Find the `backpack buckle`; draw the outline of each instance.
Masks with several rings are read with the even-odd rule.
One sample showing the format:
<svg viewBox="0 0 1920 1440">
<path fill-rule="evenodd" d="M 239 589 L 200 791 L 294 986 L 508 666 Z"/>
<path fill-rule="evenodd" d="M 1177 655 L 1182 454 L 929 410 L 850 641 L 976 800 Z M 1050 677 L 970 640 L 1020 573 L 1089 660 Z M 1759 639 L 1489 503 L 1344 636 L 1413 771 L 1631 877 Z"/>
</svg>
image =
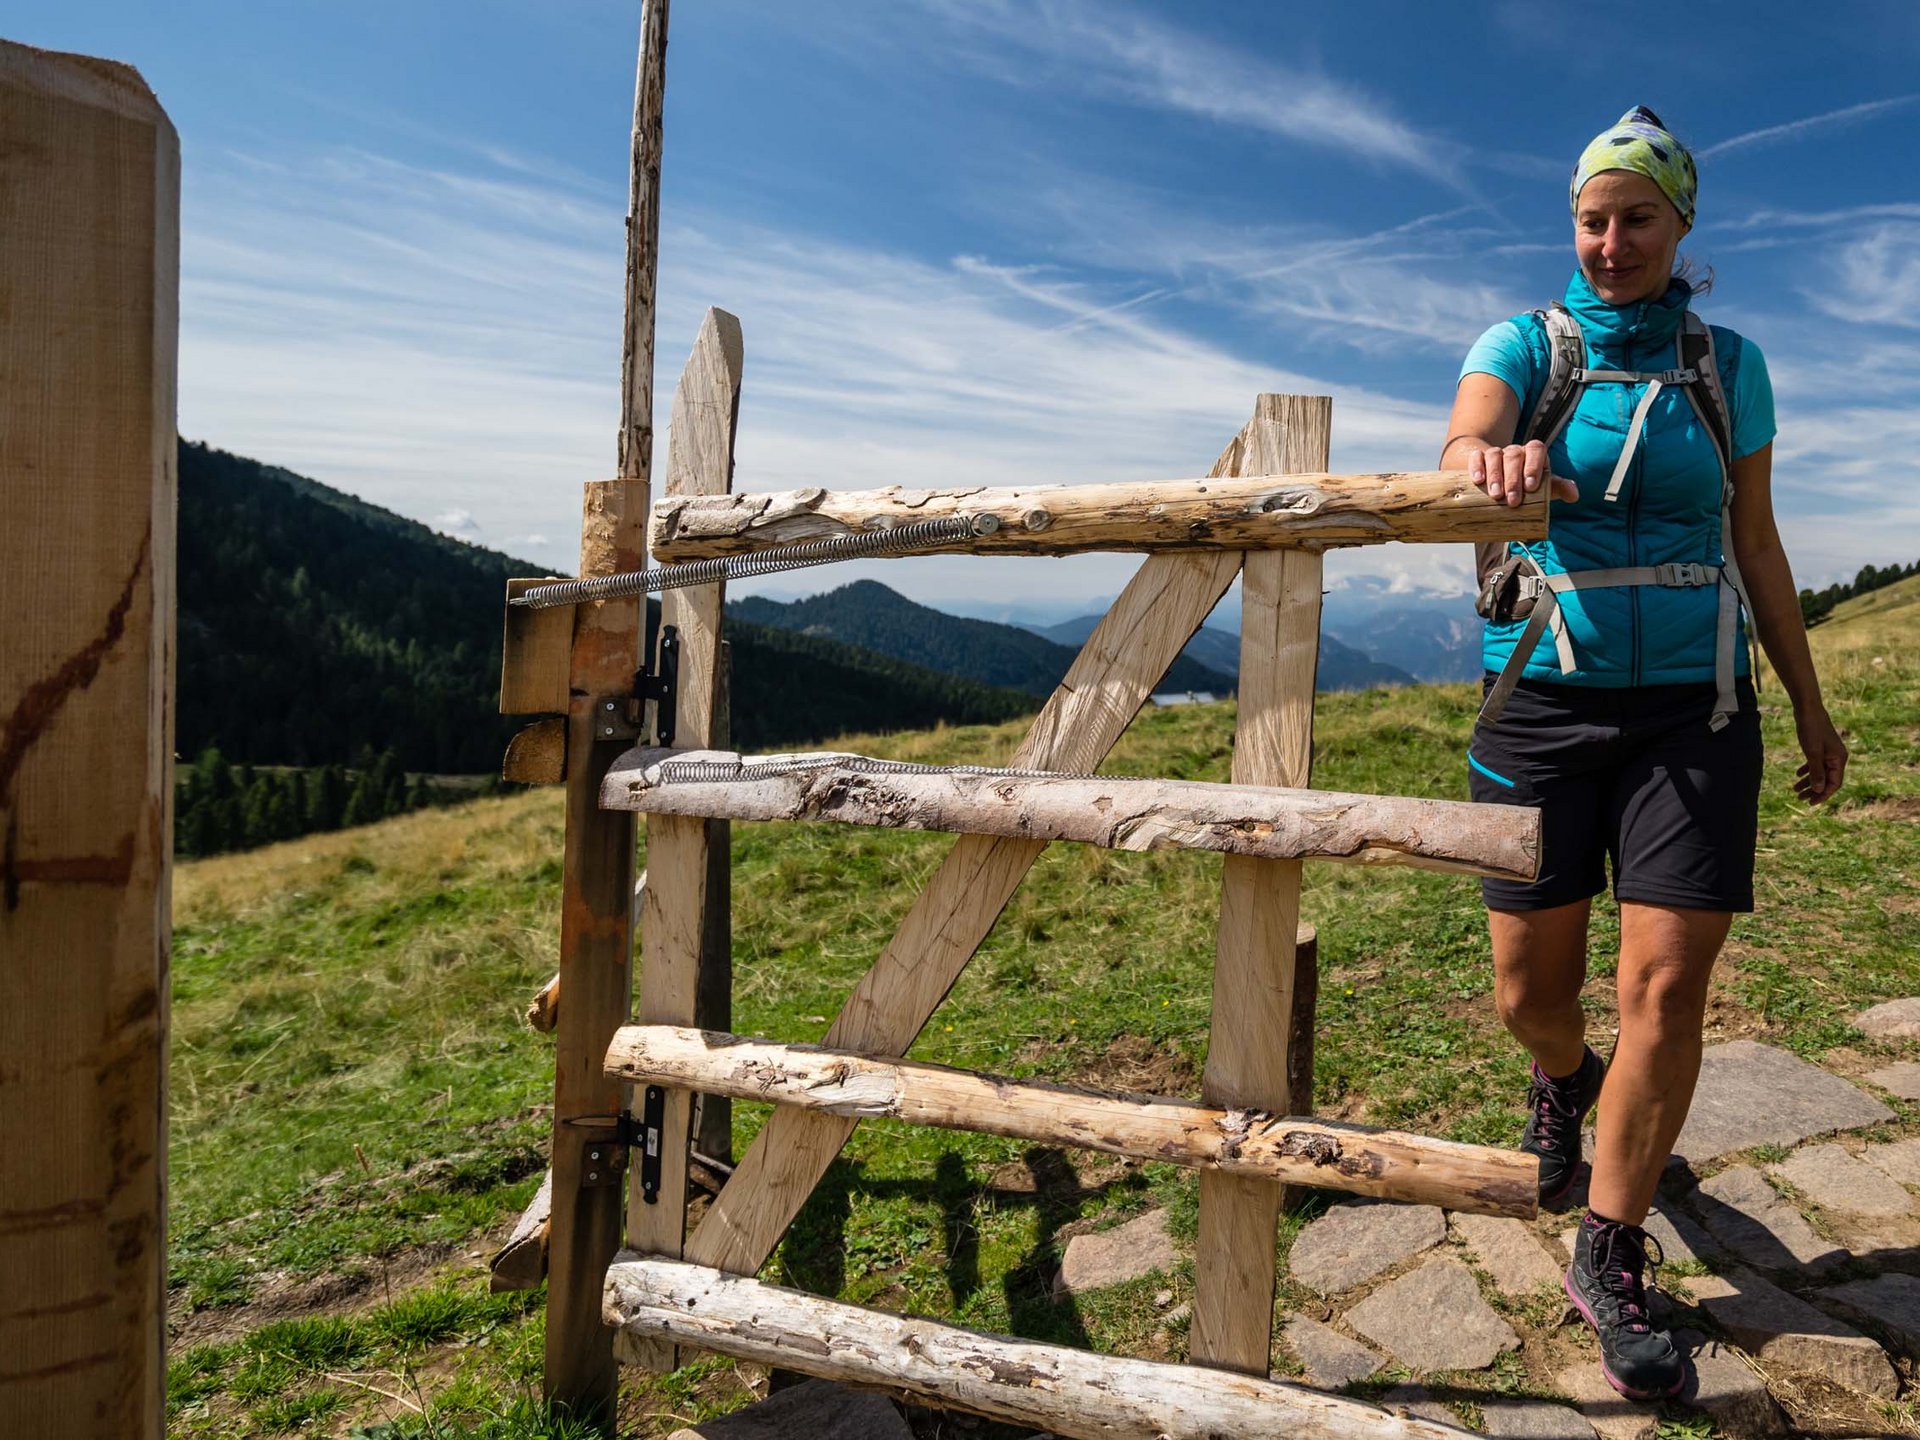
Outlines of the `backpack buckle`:
<svg viewBox="0 0 1920 1440">
<path fill-rule="evenodd" d="M 1718 568 L 1700 563 L 1688 562 L 1659 565 L 1655 567 L 1656 577 L 1655 583 L 1664 587 L 1691 588 L 1712 584 L 1718 577 Z"/>
</svg>

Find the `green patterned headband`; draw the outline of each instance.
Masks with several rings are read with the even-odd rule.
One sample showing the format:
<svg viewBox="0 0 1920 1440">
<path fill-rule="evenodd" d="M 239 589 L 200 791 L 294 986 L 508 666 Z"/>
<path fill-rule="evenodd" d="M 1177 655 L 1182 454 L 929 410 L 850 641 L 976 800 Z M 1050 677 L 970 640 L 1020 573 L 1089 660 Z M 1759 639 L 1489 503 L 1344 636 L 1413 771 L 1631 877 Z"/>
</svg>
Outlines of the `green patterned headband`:
<svg viewBox="0 0 1920 1440">
<path fill-rule="evenodd" d="M 1653 180 L 1676 208 L 1686 228 L 1693 225 L 1698 179 L 1695 164 L 1687 148 L 1665 129 L 1658 116 L 1645 106 L 1637 106 L 1588 144 L 1581 155 L 1572 180 L 1569 203 L 1576 211 L 1580 191 L 1591 177 L 1608 170 L 1625 170 L 1639 173 Z"/>
</svg>

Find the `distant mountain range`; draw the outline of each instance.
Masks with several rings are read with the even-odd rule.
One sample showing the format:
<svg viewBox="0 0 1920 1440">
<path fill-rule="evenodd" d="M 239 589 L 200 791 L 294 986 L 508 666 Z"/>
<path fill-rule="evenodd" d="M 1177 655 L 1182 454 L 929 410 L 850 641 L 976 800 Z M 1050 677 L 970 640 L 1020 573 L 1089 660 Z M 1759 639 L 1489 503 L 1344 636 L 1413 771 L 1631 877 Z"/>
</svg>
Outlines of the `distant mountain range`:
<svg viewBox="0 0 1920 1440">
<path fill-rule="evenodd" d="M 1000 623 L 959 617 L 913 602 L 878 581 L 862 580 L 804 599 L 787 602 L 755 597 L 728 600 L 728 616 L 746 622 L 827 638 L 948 673 L 1045 697 L 1055 689 L 1099 617 L 1089 617 L 1083 630 L 1064 637 Z M 1212 667 L 1188 655 L 1176 660 L 1159 687 L 1165 691 L 1226 693 L 1233 689 L 1232 670 Z"/>
<path fill-rule="evenodd" d="M 1324 691 L 1353 690 L 1415 683 L 1415 676 L 1404 669 L 1378 661 L 1322 629 L 1315 688 Z M 1184 649 L 1182 657 L 1223 674 L 1229 687 L 1238 680 L 1240 640 L 1237 634 L 1208 625 L 1202 627 Z M 1076 648 L 1086 640 L 1101 617 L 1086 615 L 1053 625 L 1030 627 L 1035 633 Z M 1176 690 L 1190 688 L 1169 683 L 1163 688 Z"/>
</svg>

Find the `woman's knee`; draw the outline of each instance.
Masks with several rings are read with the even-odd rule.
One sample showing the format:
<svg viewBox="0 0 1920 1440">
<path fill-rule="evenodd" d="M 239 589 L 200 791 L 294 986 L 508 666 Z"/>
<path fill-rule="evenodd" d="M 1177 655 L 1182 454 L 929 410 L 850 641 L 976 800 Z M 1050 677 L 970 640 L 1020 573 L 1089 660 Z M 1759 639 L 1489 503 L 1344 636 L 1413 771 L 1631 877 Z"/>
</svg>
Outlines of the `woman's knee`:
<svg viewBox="0 0 1920 1440">
<path fill-rule="evenodd" d="M 1665 1036 L 1697 1038 L 1702 1030 L 1712 962 L 1669 954 L 1621 966 L 1616 982 L 1621 1029 L 1646 1030 Z"/>
</svg>

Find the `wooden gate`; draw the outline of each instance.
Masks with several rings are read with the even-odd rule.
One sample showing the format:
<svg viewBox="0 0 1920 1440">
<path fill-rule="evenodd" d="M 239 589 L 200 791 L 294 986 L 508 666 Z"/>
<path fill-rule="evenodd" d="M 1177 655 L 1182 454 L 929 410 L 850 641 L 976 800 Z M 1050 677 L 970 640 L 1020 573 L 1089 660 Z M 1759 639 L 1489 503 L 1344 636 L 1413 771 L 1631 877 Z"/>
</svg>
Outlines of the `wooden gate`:
<svg viewBox="0 0 1920 1440">
<path fill-rule="evenodd" d="M 1147 555 L 1003 769 L 893 766 L 852 755 L 744 758 L 727 749 L 722 582 L 667 591 L 648 683 L 635 690 L 642 612 L 632 597 L 539 611 L 509 607 L 501 709 L 552 714 L 513 742 L 507 776 L 567 784 L 561 971 L 532 1012 L 557 1038 L 550 1182 L 494 1268 L 499 1286 L 548 1283 L 548 1396 L 578 1411 L 608 1414 L 620 1360 L 665 1370 L 692 1347 L 883 1388 L 1073 1436 L 1440 1435 L 1446 1428 L 1267 1379 L 1282 1186 L 1300 1184 L 1502 1215 L 1535 1213 L 1535 1162 L 1511 1152 L 1310 1120 L 1311 990 L 1299 943 L 1302 862 L 1400 863 L 1471 874 L 1532 877 L 1538 865 L 1538 817 L 1527 809 L 1309 790 L 1323 551 L 1348 544 L 1536 539 L 1546 534 L 1546 493 L 1513 510 L 1489 501 L 1459 472 L 1329 475 L 1330 399 L 1265 394 L 1204 478 L 1064 487 L 731 494 L 744 353 L 739 322 L 710 309 L 676 391 L 664 498 L 650 505 L 652 312 L 666 4 L 647 0 L 636 106 L 620 478 L 587 487 L 581 577 L 636 570 L 644 553 L 666 562 L 748 555 L 782 544 L 872 533 L 937 516 L 971 516 L 967 536 L 916 553 L 1064 554 L 1115 549 Z M 908 1320 L 758 1283 L 754 1278 L 861 1118 L 874 1115 L 1172 1162 L 1201 1172 L 1190 1367 L 1119 1359 Z M 1200 1098 L 1128 1096 L 972 1074 L 904 1059 L 1047 843 L 1224 853 L 1209 1049 Z M 947 831 L 959 837 L 817 1045 L 730 1035 L 728 824 L 778 819 Z M 1230 785 L 1094 776 L 1094 772 L 1235 578 L 1242 579 L 1241 670 Z M 724 1145 L 729 1096 L 774 1101 L 775 1108 L 690 1234 L 687 1219 L 697 1113 L 708 1150 Z M 648 868 L 635 905 L 633 813 L 648 815 Z M 629 973 L 634 925 L 642 937 L 637 991 Z"/>
</svg>

